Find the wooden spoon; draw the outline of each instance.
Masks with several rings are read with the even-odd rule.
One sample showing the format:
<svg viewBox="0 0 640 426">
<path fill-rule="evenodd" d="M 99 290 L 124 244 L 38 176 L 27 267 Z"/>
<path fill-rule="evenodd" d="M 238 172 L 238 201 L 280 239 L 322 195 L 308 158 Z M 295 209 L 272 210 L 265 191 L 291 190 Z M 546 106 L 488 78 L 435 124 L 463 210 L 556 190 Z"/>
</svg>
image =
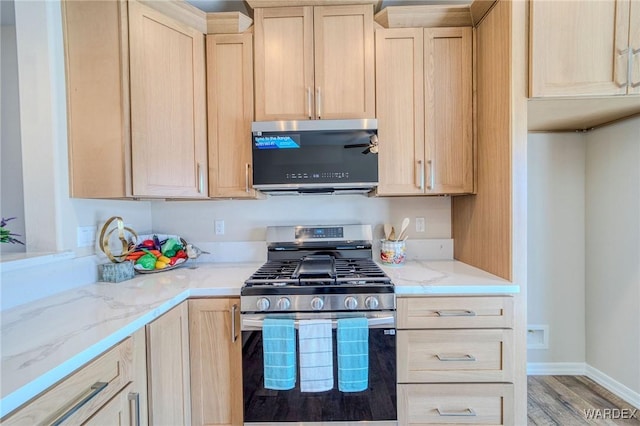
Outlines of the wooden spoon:
<svg viewBox="0 0 640 426">
<path fill-rule="evenodd" d="M 396 236 L 394 227 L 392 225 L 389 235 L 388 240 L 390 240 L 391 241 L 396 239 Z"/>
<path fill-rule="evenodd" d="M 410 219 L 408 218 L 404 218 L 401 226 L 401 230 L 399 235 L 398 236 L 397 241 L 403 240 L 406 234 L 408 226 L 410 222 Z"/>
<path fill-rule="evenodd" d="M 385 223 L 384 226 L 384 232 L 385 240 L 389 240 L 392 228 L 391 224 L 387 223 Z"/>
</svg>

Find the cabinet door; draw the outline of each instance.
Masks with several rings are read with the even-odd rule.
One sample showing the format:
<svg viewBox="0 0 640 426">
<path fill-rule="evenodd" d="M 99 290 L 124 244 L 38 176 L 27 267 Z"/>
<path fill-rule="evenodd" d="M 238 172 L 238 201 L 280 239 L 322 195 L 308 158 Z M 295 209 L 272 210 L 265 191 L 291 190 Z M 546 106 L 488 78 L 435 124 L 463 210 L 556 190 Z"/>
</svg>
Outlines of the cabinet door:
<svg viewBox="0 0 640 426">
<path fill-rule="evenodd" d="M 253 119 L 253 53 L 252 34 L 239 34 L 207 35 L 207 76 L 209 152 L 209 191 L 211 197 L 223 197 L 246 198 L 255 197 L 255 191 L 251 189 L 251 166 L 252 162 L 251 123 Z"/>
<path fill-rule="evenodd" d="M 640 1 L 634 0 L 636 1 L 631 1 L 630 10 L 630 16 L 629 47 L 631 50 L 630 85 L 628 90 L 630 94 L 640 94 Z"/>
<path fill-rule="evenodd" d="M 239 318 L 239 299 L 203 299 L 189 300 L 190 338 L 192 377 L 191 387 L 192 397 L 192 425 L 242 425 L 243 400 L 242 393 L 242 353 Z"/>
<path fill-rule="evenodd" d="M 147 334 L 148 390 L 149 424 L 156 425 L 186 425 L 191 424 L 190 408 L 190 385 L 188 325 L 188 308 L 187 303 L 182 303 L 147 325 Z"/>
<path fill-rule="evenodd" d="M 255 30 L 255 79 L 256 121 L 281 120 L 300 120 L 311 119 L 314 115 L 312 99 L 314 88 L 313 27 L 313 7 L 289 7 L 285 8 L 258 8 L 254 10 Z"/>
<path fill-rule="evenodd" d="M 379 144 L 379 185 L 377 191 L 379 195 L 403 195 L 422 194 L 424 190 L 423 164 L 424 160 L 424 100 L 423 29 L 403 29 L 378 29 L 375 34 L 376 42 L 376 100 L 379 126 L 378 130 Z"/>
<path fill-rule="evenodd" d="M 473 193 L 473 176 L 472 75 L 472 30 L 468 27 L 434 28 L 424 30 L 425 66 L 425 100 L 426 104 L 425 137 L 425 185 L 426 193 L 435 194 Z"/>
<path fill-rule="evenodd" d="M 127 17 L 127 6 L 125 1 L 96 2 L 74 1 L 62 1 L 66 72 L 70 197 L 89 198 L 120 198 L 131 195 L 130 168 L 128 40 Z"/>
<path fill-rule="evenodd" d="M 621 95 L 627 93 L 627 84 L 629 25 L 629 0 L 607 0 L 582 2 L 564 1 L 549 1 L 533 0 L 531 4 L 530 18 L 531 34 L 530 97 L 554 96 Z"/>
<path fill-rule="evenodd" d="M 166 197 L 187 197 L 202 198 L 207 197 L 207 150 L 206 125 L 205 57 L 204 35 L 197 31 L 135 1 L 130 1 L 129 6 L 131 112 L 133 187 L 133 196 Z"/>
<path fill-rule="evenodd" d="M 316 109 L 315 114 L 317 119 L 336 119 L 375 118 L 375 91 L 373 9 L 372 5 L 355 5 L 351 6 L 320 6 L 314 8 L 315 84 L 316 95 L 315 100 Z"/>
</svg>

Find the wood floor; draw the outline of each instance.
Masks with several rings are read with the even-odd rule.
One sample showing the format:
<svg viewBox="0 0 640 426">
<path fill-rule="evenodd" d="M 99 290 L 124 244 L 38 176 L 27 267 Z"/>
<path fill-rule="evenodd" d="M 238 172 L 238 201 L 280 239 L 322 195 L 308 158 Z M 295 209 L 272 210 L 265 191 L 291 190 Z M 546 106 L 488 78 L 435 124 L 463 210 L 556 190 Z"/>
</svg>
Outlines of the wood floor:
<svg viewBox="0 0 640 426">
<path fill-rule="evenodd" d="M 590 379 L 584 376 L 528 376 L 528 426 L 541 425 L 575 426 L 584 425 L 627 425 L 640 426 L 640 409 L 633 407 Z"/>
</svg>

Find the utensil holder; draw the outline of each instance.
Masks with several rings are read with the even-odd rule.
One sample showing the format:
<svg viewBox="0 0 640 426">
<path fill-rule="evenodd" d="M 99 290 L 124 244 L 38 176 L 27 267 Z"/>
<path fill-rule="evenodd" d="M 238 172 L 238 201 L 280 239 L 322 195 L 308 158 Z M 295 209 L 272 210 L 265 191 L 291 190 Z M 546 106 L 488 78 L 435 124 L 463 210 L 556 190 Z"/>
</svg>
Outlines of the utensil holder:
<svg viewBox="0 0 640 426">
<path fill-rule="evenodd" d="M 385 240 L 381 240 L 381 246 L 380 253 L 381 263 L 385 265 L 399 266 L 404 264 L 406 259 L 406 245 L 405 241 Z"/>
</svg>

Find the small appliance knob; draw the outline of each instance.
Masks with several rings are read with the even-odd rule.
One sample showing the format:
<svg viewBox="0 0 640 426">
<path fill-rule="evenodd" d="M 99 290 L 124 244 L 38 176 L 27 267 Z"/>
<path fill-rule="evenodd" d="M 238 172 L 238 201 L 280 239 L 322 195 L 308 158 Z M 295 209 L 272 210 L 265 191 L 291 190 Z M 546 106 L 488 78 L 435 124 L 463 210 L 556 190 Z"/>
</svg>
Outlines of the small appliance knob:
<svg viewBox="0 0 640 426">
<path fill-rule="evenodd" d="M 270 306 L 270 300 L 264 297 L 262 297 L 258 299 L 256 304 L 259 311 L 264 311 L 268 310 Z"/>
<path fill-rule="evenodd" d="M 324 302 L 322 298 L 318 297 L 314 297 L 311 301 L 311 308 L 314 310 L 320 310 L 323 308 L 324 304 Z"/>
<path fill-rule="evenodd" d="M 365 299 L 365 306 L 369 309 L 375 309 L 379 306 L 379 302 L 377 298 L 373 296 L 370 296 Z"/>
<path fill-rule="evenodd" d="M 356 298 L 352 296 L 347 296 L 344 301 L 344 305 L 346 309 L 353 310 L 357 308 L 358 304 L 358 302 Z"/>
<path fill-rule="evenodd" d="M 278 300 L 277 305 L 278 310 L 285 311 L 283 310 L 288 310 L 291 306 L 291 302 L 289 298 L 285 297 L 283 297 Z"/>
</svg>

